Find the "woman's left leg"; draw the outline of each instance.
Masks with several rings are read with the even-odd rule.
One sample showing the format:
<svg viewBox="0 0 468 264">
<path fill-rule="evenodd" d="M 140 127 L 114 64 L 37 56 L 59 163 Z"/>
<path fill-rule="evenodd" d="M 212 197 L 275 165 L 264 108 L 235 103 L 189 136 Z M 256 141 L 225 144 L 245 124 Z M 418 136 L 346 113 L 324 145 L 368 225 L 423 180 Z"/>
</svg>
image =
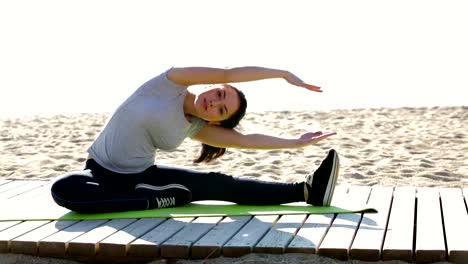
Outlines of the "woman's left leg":
<svg viewBox="0 0 468 264">
<path fill-rule="evenodd" d="M 192 201 L 205 200 L 219 200 L 232 202 L 240 204 L 261 205 L 273 205 L 294 202 L 306 201 L 309 204 L 320 206 L 329 206 L 332 198 L 339 171 L 339 160 L 337 152 L 332 148 L 318 168 L 307 177 L 307 182 L 286 183 L 278 182 L 270 182 L 253 179 L 237 177 L 215 172 L 206 172 L 163 166 L 152 166 L 143 172 L 138 174 L 137 181 L 146 184 L 160 186 L 157 188 L 166 188 L 170 186 L 183 188 L 187 188 L 192 194 Z"/>
<path fill-rule="evenodd" d="M 188 188 L 192 194 L 192 201 L 205 200 L 219 200 L 232 202 L 240 204 L 261 205 L 273 205 L 294 202 L 304 201 L 304 182 L 294 183 L 268 182 L 254 179 L 235 177 L 221 173 L 211 172 L 203 172 L 185 169 L 155 165 L 140 173 L 137 181 L 146 186 L 170 186 L 174 184 Z"/>
</svg>

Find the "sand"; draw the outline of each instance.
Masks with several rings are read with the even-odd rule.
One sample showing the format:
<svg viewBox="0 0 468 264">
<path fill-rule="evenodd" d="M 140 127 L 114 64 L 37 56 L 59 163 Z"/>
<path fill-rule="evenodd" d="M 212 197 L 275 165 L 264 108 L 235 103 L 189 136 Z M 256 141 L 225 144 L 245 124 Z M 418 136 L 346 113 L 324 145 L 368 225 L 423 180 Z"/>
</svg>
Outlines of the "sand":
<svg viewBox="0 0 468 264">
<path fill-rule="evenodd" d="M 219 171 L 233 175 L 275 181 L 300 181 L 317 166 L 330 148 L 335 148 L 341 156 L 341 173 L 337 184 L 364 185 L 450 187 L 468 187 L 468 112 L 468 107 L 433 107 L 431 108 L 394 108 L 291 112 L 286 111 L 278 112 L 248 113 L 242 122 L 240 130 L 245 133 L 261 133 L 292 138 L 311 131 L 334 131 L 338 134 L 315 145 L 301 149 L 277 150 L 245 150 L 229 149 L 224 157 L 212 163 L 199 165 L 191 163 L 200 150 L 198 141 L 186 140 L 175 152 L 157 152 L 157 163 L 207 171 Z M 0 162 L 0 179 L 50 180 L 68 171 L 82 169 L 87 155 L 86 150 L 99 132 L 110 114 L 95 114 L 36 115 L 0 118 L 0 147 L 2 155 Z M 302 263 L 299 256 L 272 256 L 265 262 L 259 255 L 252 255 L 257 262 L 244 258 L 211 263 Z M 357 262 L 338 262 L 320 257 L 314 256 L 314 263 L 359 263 Z"/>
</svg>

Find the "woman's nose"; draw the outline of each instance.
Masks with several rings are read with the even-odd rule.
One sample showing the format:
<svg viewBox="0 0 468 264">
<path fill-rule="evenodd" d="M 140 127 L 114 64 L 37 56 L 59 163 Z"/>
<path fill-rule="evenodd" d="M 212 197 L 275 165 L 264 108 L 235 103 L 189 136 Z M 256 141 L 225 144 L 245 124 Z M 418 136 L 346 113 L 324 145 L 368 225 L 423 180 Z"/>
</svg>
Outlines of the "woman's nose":
<svg viewBox="0 0 468 264">
<path fill-rule="evenodd" d="M 213 107 L 217 106 L 221 104 L 221 101 L 217 100 L 214 100 L 210 101 L 210 106 Z"/>
</svg>

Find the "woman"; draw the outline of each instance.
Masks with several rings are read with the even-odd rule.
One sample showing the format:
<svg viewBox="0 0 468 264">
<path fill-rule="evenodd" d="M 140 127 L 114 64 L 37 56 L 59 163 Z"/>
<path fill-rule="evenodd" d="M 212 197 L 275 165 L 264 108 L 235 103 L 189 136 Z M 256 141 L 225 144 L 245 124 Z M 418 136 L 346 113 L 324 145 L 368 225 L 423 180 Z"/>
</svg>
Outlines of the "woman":
<svg viewBox="0 0 468 264">
<path fill-rule="evenodd" d="M 154 165 L 156 149 L 169 150 L 178 147 L 187 136 L 202 143 L 202 150 L 199 158 L 194 162 L 208 162 L 223 155 L 226 147 L 260 149 L 274 149 L 306 147 L 335 134 L 318 132 L 305 134 L 295 139 L 288 139 L 258 134 L 242 134 L 233 129 L 245 114 L 247 103 L 243 93 L 227 83 L 243 82 L 274 78 L 283 78 L 291 84 L 316 92 L 321 92 L 320 87 L 305 83 L 293 74 L 287 71 L 257 67 L 243 67 L 228 69 L 197 67 L 172 68 L 145 83 L 130 96 L 113 114 L 102 131 L 88 150 L 89 155 L 84 170 L 67 174 L 57 180 L 52 187 L 52 195 L 57 204 L 74 211 L 86 213 L 137 210 L 177 206 L 200 200 L 221 200 L 244 204 L 267 205 L 303 201 L 316 206 L 329 206 L 340 167 L 337 152 L 332 149 L 316 171 L 308 176 L 304 182 L 290 183 L 269 182 L 235 177 L 215 172 L 204 172 Z M 200 84 L 211 85 L 202 88 Z"/>
</svg>

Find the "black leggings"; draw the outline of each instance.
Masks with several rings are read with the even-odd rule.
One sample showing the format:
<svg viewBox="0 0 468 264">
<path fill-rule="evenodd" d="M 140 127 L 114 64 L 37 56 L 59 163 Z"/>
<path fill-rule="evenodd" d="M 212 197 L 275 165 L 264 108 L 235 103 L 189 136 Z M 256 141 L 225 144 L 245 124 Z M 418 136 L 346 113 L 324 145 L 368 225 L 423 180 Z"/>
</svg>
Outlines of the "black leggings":
<svg viewBox="0 0 468 264">
<path fill-rule="evenodd" d="M 181 203 L 166 203 L 166 206 L 162 206 L 154 201 L 162 192 L 155 192 L 144 193 L 136 191 L 135 186 L 150 185 L 156 188 L 163 186 L 181 186 L 189 190 L 190 196 L 183 200 L 182 204 L 192 201 L 207 200 L 218 200 L 250 205 L 273 205 L 293 202 L 304 201 L 304 182 L 290 183 L 268 182 L 245 178 L 234 177 L 219 173 L 211 172 L 203 172 L 185 169 L 159 166 L 155 165 L 140 173 L 132 174 L 120 174 L 107 170 L 91 159 L 86 162 L 85 170 L 69 173 L 56 180 L 51 189 L 53 198 L 57 204 L 74 211 L 88 213 L 125 211 L 136 210 L 181 205 Z M 157 197 L 150 197 L 152 193 Z"/>
</svg>

